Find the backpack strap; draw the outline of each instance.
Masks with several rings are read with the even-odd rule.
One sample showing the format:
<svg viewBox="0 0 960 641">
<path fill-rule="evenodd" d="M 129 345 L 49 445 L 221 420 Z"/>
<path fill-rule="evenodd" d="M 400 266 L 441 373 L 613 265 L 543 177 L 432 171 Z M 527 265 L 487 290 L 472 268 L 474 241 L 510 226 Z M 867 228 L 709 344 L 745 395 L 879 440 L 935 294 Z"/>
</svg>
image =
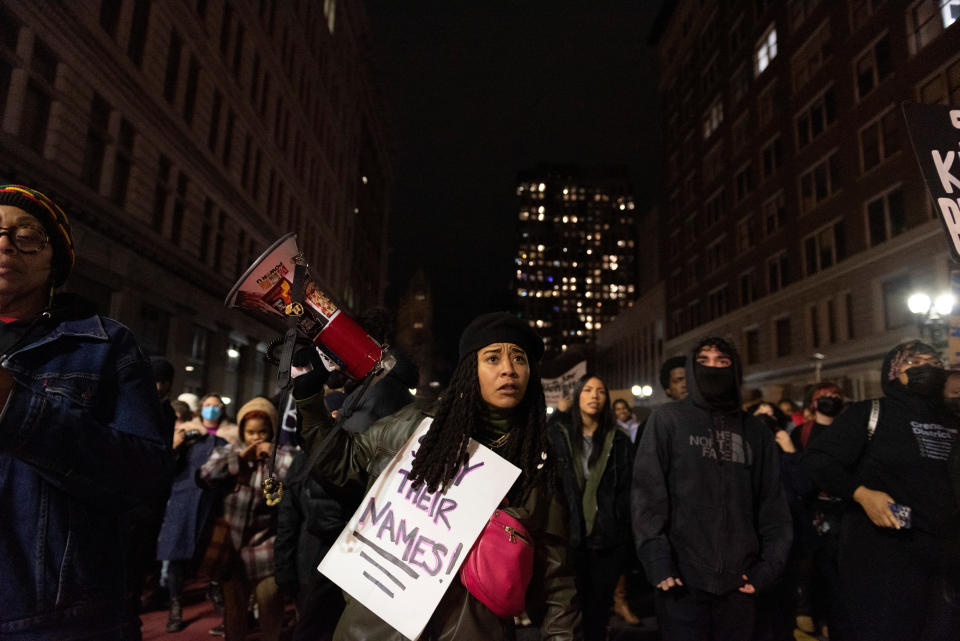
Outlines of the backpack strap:
<svg viewBox="0 0 960 641">
<path fill-rule="evenodd" d="M 880 403 L 879 399 L 873 399 L 871 402 L 871 409 L 867 427 L 868 442 L 873 438 L 878 422 L 880 410 Z"/>
</svg>

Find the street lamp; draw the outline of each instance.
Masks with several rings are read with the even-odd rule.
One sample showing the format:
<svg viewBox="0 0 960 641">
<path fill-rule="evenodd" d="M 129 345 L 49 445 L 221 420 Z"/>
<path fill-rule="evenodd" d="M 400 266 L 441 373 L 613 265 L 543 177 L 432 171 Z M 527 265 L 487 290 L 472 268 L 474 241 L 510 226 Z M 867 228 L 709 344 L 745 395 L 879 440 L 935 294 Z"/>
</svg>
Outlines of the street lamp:
<svg viewBox="0 0 960 641">
<path fill-rule="evenodd" d="M 932 346 L 942 352 L 947 346 L 947 318 L 951 313 L 956 300 L 951 293 L 942 293 L 934 299 L 924 292 L 917 292 L 910 296 L 907 301 L 908 308 L 916 317 L 921 338 L 927 335 Z"/>
<path fill-rule="evenodd" d="M 635 397 L 642 398 L 648 398 L 653 395 L 653 389 L 649 384 L 641 385 L 638 384 L 631 387 L 631 392 Z"/>
</svg>

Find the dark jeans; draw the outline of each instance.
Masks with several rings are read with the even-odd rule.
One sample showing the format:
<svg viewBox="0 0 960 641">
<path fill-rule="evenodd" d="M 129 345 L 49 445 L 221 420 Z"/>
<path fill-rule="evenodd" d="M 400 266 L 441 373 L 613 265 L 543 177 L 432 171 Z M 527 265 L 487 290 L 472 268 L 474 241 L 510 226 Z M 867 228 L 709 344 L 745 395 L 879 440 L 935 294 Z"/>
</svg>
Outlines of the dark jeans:
<svg viewBox="0 0 960 641">
<path fill-rule="evenodd" d="M 183 587 L 189 576 L 191 562 L 187 560 L 172 560 L 168 562 L 167 577 L 167 585 L 171 599 L 180 599 L 183 594 Z"/>
<path fill-rule="evenodd" d="M 756 608 L 756 596 L 734 591 L 719 596 L 695 588 L 680 586 L 665 592 L 658 589 L 656 599 L 658 619 L 663 641 L 750 641 L 753 637 Z"/>
<path fill-rule="evenodd" d="M 613 593 L 620 575 L 625 571 L 629 550 L 624 546 L 602 550 L 582 548 L 578 554 L 577 583 L 578 592 L 580 596 L 583 618 L 584 636 L 587 641 L 603 641 L 606 637 L 606 628 L 609 621 Z"/>
</svg>

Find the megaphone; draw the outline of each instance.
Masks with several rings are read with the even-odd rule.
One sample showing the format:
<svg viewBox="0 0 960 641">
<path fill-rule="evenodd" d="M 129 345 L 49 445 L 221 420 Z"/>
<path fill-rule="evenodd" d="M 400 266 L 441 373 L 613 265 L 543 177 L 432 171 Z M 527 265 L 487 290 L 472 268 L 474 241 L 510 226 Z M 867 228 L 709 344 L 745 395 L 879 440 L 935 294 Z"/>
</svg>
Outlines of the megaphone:
<svg viewBox="0 0 960 641">
<path fill-rule="evenodd" d="M 306 272 L 303 302 L 293 300 L 294 275 L 298 264 L 305 265 L 305 261 L 297 245 L 297 234 L 288 233 L 277 240 L 246 270 L 229 292 L 225 301 L 227 307 L 247 309 L 287 318 L 292 315 L 296 317 L 298 330 L 336 362 L 345 373 L 358 380 L 362 379 L 382 360 L 383 348 L 372 338 L 324 292 L 315 283 Z"/>
</svg>

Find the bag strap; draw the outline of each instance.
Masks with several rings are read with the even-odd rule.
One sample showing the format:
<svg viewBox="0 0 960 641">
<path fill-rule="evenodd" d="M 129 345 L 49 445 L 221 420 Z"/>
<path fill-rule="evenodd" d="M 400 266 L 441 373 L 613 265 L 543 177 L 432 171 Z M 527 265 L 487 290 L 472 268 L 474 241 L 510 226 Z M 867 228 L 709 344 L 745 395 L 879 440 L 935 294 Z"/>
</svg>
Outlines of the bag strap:
<svg viewBox="0 0 960 641">
<path fill-rule="evenodd" d="M 299 255 L 294 259 L 296 263 L 291 294 L 291 301 L 285 311 L 287 318 L 287 329 L 284 336 L 278 371 L 278 385 L 281 390 L 289 388 L 291 384 L 291 361 L 296 344 L 298 323 L 304 312 L 303 303 L 305 288 L 307 265 Z M 273 453 L 268 467 L 267 474 L 262 483 L 262 489 L 268 506 L 274 507 L 282 500 L 284 487 L 282 481 L 277 477 L 276 468 L 277 455 L 279 447 L 280 424 L 275 430 Z"/>
<path fill-rule="evenodd" d="M 876 430 L 878 422 L 880 410 L 880 403 L 879 399 L 873 399 L 871 402 L 871 409 L 867 427 L 867 433 L 868 441 L 872 439 Z"/>
</svg>

